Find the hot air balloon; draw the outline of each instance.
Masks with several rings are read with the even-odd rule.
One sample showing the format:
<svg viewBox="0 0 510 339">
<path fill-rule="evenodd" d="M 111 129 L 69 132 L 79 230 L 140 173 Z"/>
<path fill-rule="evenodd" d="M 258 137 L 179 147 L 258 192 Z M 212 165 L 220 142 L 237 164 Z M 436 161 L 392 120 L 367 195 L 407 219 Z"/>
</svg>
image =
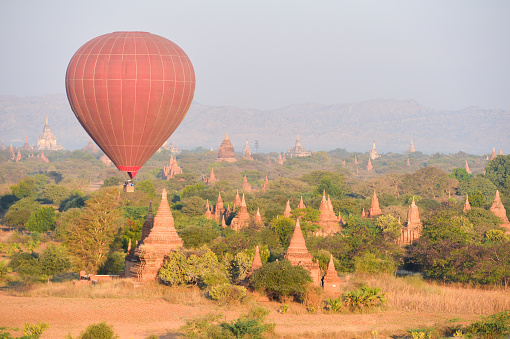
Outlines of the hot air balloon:
<svg viewBox="0 0 510 339">
<path fill-rule="evenodd" d="M 90 136 L 116 166 L 119 170 L 127 172 L 132 179 L 142 166 L 172 134 L 182 121 L 190 106 L 194 95 L 195 77 L 191 62 L 183 50 L 173 42 L 160 36 L 145 32 L 114 32 L 94 38 L 79 48 L 70 61 L 66 74 L 66 91 L 72 109 L 81 124 Z"/>
</svg>

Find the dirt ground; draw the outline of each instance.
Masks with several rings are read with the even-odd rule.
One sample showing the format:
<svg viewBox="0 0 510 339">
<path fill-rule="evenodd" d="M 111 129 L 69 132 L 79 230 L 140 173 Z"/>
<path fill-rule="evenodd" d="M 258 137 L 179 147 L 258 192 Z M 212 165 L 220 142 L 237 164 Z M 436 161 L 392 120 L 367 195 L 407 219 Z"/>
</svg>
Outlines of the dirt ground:
<svg viewBox="0 0 510 339">
<path fill-rule="evenodd" d="M 163 338 L 183 338 L 178 332 L 179 327 L 185 324 L 185 320 L 210 313 L 222 313 L 227 320 L 235 319 L 246 311 L 246 307 L 236 308 L 209 306 L 189 306 L 181 304 L 172 304 L 164 300 L 148 300 L 121 298 L 117 299 L 103 298 L 19 297 L 0 293 L 0 327 L 22 328 L 25 322 L 33 324 L 41 321 L 50 325 L 41 338 L 63 338 L 68 334 L 75 336 L 84 330 L 89 324 L 103 322 L 113 325 L 116 332 L 121 338 L 145 338 L 153 333 Z M 329 338 L 373 338 L 371 331 L 378 331 L 378 338 L 387 338 L 391 334 L 404 333 L 405 329 L 418 328 L 447 323 L 449 319 L 460 318 L 456 321 L 469 321 L 479 318 L 474 315 L 462 315 L 395 311 L 389 310 L 368 314 L 307 314 L 304 310 L 291 307 L 286 314 L 280 314 L 276 311 L 280 304 L 267 302 L 260 305 L 272 310 L 267 321 L 276 323 L 275 334 L 295 337 L 304 336 L 308 338 L 318 337 L 327 333 Z"/>
</svg>

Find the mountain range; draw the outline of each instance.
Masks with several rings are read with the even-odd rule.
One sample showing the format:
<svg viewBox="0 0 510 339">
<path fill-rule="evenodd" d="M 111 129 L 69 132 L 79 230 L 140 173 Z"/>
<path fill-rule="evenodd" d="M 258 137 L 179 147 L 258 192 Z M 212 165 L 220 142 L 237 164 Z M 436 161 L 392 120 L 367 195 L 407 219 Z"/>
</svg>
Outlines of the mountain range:
<svg viewBox="0 0 510 339">
<path fill-rule="evenodd" d="M 471 107 L 454 111 L 446 111 L 430 109 L 412 100 L 375 99 L 356 103 L 327 105 L 316 103 L 297 104 L 269 110 L 261 110 L 228 106 L 211 106 L 194 102 L 185 118 L 170 140 L 177 148 L 186 149 L 201 147 L 217 149 L 227 132 L 236 150 L 241 152 L 247 138 L 254 152 L 254 141 L 258 139 L 259 151 L 264 152 L 274 151 L 282 152 L 293 146 L 299 133 L 303 147 L 315 151 L 344 148 L 348 151 L 365 152 L 370 150 L 374 140 L 379 152 L 405 152 L 413 139 L 416 150 L 426 153 L 454 153 L 462 151 L 472 154 L 486 154 L 491 152 L 493 147 L 508 152 L 510 148 L 510 110 L 490 109 Z M 64 94 L 31 97 L 0 96 L 0 136 L 7 145 L 22 146 L 26 135 L 30 144 L 35 144 L 37 135 L 42 132 L 47 115 L 51 131 L 57 136 L 57 142 L 67 149 L 81 149 L 88 143 L 89 138 L 74 115 Z"/>
</svg>

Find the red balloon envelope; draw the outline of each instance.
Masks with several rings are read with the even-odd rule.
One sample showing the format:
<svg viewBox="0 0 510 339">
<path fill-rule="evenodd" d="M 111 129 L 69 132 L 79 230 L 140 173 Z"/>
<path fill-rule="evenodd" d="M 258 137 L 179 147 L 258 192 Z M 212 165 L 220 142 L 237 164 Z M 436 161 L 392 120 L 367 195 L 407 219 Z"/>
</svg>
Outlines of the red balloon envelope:
<svg viewBox="0 0 510 339">
<path fill-rule="evenodd" d="M 153 155 L 178 127 L 189 109 L 193 98 L 195 86 L 195 77 L 193 67 L 189 59 L 182 49 L 166 38 L 145 32 L 115 32 L 97 37 L 86 43 L 74 54 L 67 69 L 66 78 L 66 91 L 71 107 L 80 123 L 95 142 L 121 171 L 126 171 L 132 179 L 144 163 Z"/>
</svg>

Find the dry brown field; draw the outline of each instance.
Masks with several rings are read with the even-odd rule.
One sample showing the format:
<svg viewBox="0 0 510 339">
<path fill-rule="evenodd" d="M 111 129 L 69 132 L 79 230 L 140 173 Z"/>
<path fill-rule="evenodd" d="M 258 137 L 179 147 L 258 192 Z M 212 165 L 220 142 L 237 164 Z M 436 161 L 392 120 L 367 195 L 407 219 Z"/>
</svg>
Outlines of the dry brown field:
<svg viewBox="0 0 510 339">
<path fill-rule="evenodd" d="M 50 325 L 41 338 L 63 338 L 69 334 L 76 336 L 90 324 L 104 322 L 112 325 L 120 338 L 145 338 L 153 333 L 163 338 L 183 338 L 178 329 L 188 320 L 211 313 L 219 313 L 228 321 L 239 317 L 256 304 L 271 310 L 267 321 L 275 323 L 275 331 L 268 337 L 289 338 L 394 338 L 407 334 L 407 330 L 431 327 L 446 327 L 478 320 L 480 315 L 486 315 L 510 309 L 510 293 L 502 289 L 483 289 L 431 284 L 416 278 L 404 279 L 391 276 L 367 277 L 344 276 L 346 288 L 361 279 L 370 285 L 382 287 L 387 294 L 387 305 L 382 309 L 362 314 L 345 313 L 333 314 L 321 309 L 317 314 L 310 314 L 303 305 L 289 302 L 289 309 L 285 315 L 277 311 L 283 304 L 264 301 L 250 293 L 244 302 L 236 305 L 218 306 L 215 302 L 204 297 L 203 292 L 195 288 L 171 288 L 155 284 L 135 288 L 130 281 L 121 280 L 90 286 L 74 286 L 71 282 L 44 284 L 22 291 L 3 290 L 0 294 L 0 326 L 22 328 L 25 322 L 33 323 L 44 322 Z"/>
</svg>

